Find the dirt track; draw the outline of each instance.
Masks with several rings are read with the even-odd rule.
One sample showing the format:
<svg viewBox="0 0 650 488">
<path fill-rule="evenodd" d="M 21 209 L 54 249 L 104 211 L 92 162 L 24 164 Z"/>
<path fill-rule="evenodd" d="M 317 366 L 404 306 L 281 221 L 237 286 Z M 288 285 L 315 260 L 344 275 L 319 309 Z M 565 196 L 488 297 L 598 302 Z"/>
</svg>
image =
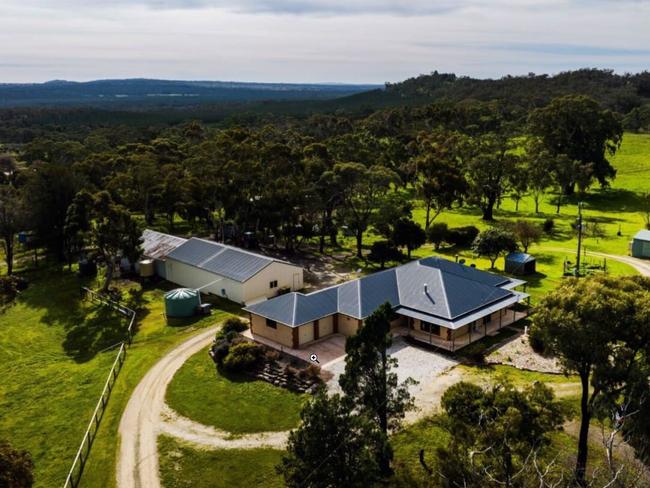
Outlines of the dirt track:
<svg viewBox="0 0 650 488">
<path fill-rule="evenodd" d="M 157 446 L 157 438 L 165 405 L 165 391 L 176 372 L 188 358 L 210 344 L 218 327 L 211 327 L 181 344 L 166 355 L 152 368 L 148 372 L 135 389 L 122 416 L 119 428 L 121 441 L 116 474 L 118 488 L 160 488 L 159 469 Z"/>
</svg>

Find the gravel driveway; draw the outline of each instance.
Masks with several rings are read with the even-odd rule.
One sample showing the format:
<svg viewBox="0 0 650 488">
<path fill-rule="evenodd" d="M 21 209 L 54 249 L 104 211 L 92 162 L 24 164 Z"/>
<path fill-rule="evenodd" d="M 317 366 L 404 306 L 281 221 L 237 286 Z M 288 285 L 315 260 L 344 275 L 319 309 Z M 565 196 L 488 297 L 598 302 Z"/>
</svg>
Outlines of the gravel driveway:
<svg viewBox="0 0 650 488">
<path fill-rule="evenodd" d="M 399 336 L 393 339 L 393 344 L 389 350 L 389 354 L 398 360 L 397 374 L 400 383 L 410 377 L 419 382 L 410 388 L 411 393 L 414 397 L 416 406 L 421 409 L 422 413 L 428 413 L 430 402 L 428 391 L 431 391 L 431 386 L 441 374 L 460 363 L 456 360 L 433 351 L 415 346 L 406 342 L 403 337 Z M 323 368 L 329 371 L 335 376 L 327 383 L 330 392 L 341 392 L 338 383 L 338 379 L 345 367 L 344 356 L 338 361 L 329 364 Z"/>
</svg>

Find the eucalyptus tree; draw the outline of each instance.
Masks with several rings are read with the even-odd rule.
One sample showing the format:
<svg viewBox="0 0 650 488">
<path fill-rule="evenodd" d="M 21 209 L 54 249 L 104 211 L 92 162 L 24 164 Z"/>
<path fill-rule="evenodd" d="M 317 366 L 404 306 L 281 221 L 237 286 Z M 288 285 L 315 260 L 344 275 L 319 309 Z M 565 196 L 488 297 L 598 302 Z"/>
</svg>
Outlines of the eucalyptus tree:
<svg viewBox="0 0 650 488">
<path fill-rule="evenodd" d="M 650 343 L 650 279 L 641 277 L 615 277 L 600 276 L 581 279 L 571 278 L 564 282 L 554 291 L 544 297 L 533 316 L 531 335 L 540 341 L 545 351 L 557 357 L 567 373 L 577 374 L 581 382 L 580 423 L 575 470 L 575 481 L 578 486 L 588 486 L 586 477 L 589 448 L 589 433 L 591 420 L 595 418 L 617 418 L 626 403 L 639 403 L 648 392 L 648 378 L 650 374 L 650 357 L 648 347 Z"/>
<path fill-rule="evenodd" d="M 333 169 L 333 175 L 341 189 L 342 199 L 342 219 L 354 233 L 356 240 L 356 256 L 362 259 L 363 236 L 370 224 L 372 215 L 378 208 L 393 184 L 399 183 L 399 176 L 389 169 L 379 165 L 368 167 L 360 163 L 337 163 Z"/>
</svg>

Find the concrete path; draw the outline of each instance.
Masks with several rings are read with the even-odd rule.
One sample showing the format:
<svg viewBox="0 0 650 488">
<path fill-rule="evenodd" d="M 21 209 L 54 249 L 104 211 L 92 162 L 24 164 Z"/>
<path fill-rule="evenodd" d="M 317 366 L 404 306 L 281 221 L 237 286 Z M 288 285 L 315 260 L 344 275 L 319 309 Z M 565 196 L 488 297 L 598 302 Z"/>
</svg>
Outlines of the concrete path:
<svg viewBox="0 0 650 488">
<path fill-rule="evenodd" d="M 160 428 L 162 413 L 165 407 L 165 395 L 167 387 L 177 370 L 193 355 L 211 343 L 219 326 L 208 329 L 192 337 L 174 349 L 151 368 L 135 389 L 123 413 L 119 427 L 121 441 L 116 474 L 118 488 L 160 488 L 157 436 Z"/>
</svg>

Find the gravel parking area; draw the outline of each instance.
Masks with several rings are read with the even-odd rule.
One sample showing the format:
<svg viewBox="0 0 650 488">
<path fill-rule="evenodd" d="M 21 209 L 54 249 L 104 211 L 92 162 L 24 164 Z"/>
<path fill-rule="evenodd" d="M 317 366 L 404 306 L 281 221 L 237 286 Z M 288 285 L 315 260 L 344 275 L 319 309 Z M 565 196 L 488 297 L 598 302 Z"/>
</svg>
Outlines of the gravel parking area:
<svg viewBox="0 0 650 488">
<path fill-rule="evenodd" d="M 432 385 L 441 374 L 459 364 L 454 359 L 424 348 L 420 348 L 406 342 L 403 338 L 398 336 L 393 339 L 393 344 L 389 350 L 389 354 L 398 360 L 397 373 L 400 383 L 410 377 L 419 382 L 417 385 L 412 386 L 410 390 L 415 399 L 415 403 L 420 412 L 428 412 L 431 402 L 429 395 Z M 330 392 L 341 392 L 338 383 L 338 379 L 345 367 L 344 357 L 337 361 L 330 363 L 324 368 L 333 374 L 333 378 L 326 383 Z"/>
</svg>

